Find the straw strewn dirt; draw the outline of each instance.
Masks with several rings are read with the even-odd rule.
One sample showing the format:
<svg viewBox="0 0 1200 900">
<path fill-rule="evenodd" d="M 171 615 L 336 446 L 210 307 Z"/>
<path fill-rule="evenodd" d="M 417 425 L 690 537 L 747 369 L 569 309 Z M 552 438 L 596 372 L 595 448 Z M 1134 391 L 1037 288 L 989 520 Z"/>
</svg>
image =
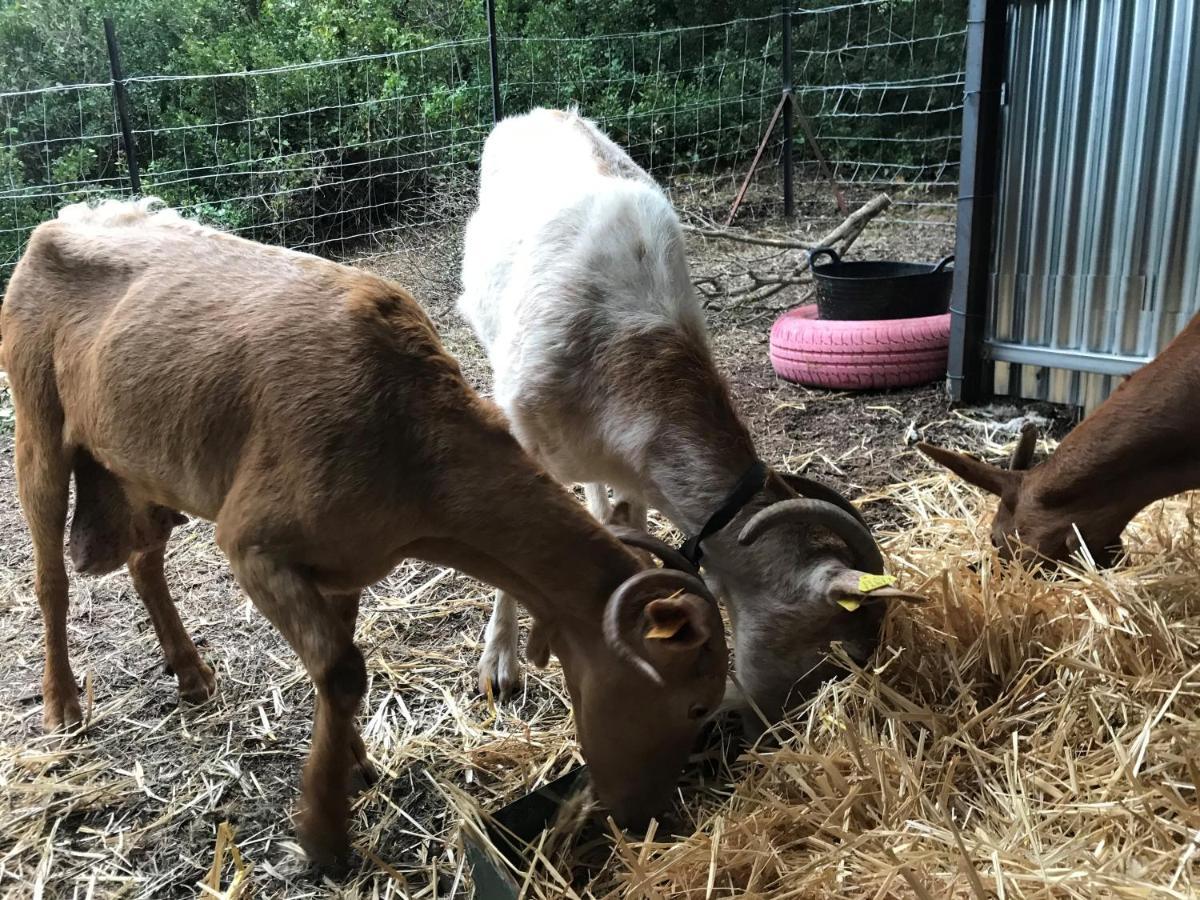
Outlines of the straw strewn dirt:
<svg viewBox="0 0 1200 900">
<path fill-rule="evenodd" d="M 1016 410 L 952 413 L 934 388 L 858 397 L 806 391 L 774 380 L 765 357 L 765 319 L 737 310 L 711 310 L 715 349 L 768 459 L 824 477 L 861 499 L 904 586 L 924 590 L 931 602 L 892 613 L 885 647 L 868 670 L 825 689 L 778 730 L 779 746 L 762 745 L 723 763 L 730 734 L 715 731 L 680 791 L 678 808 L 644 841 L 612 833 L 574 842 L 583 812 L 546 837 L 527 880 L 528 897 L 770 897 L 1191 897 L 1200 885 L 1200 603 L 1195 498 L 1176 498 L 1145 511 L 1130 532 L 1131 565 L 1101 574 L 1085 565 L 1045 579 L 997 562 L 986 541 L 991 501 L 927 465 L 908 447 L 916 434 L 999 457 L 1013 436 Z M 167 573 L 186 623 L 219 675 L 218 695 L 202 708 L 181 708 L 144 613 L 123 572 L 98 580 L 73 579 L 69 632 L 76 673 L 85 689 L 86 729 L 67 744 L 40 735 L 40 630 L 28 540 L 17 506 L 8 430 L 0 454 L 0 890 L 5 896 L 452 897 L 470 892 L 461 827 L 579 763 L 558 669 L 528 672 L 524 693 L 502 708 L 474 694 L 474 667 L 491 592 L 475 582 L 439 568 L 409 563 L 365 596 L 357 637 L 368 658 L 370 684 L 362 718 L 364 738 L 383 778 L 359 798 L 352 827 L 359 857 L 338 882 L 311 871 L 299 856 L 287 820 L 308 738 L 313 691 L 292 653 L 239 592 L 203 523 L 188 524 L 173 541 Z M 412 284 L 472 379 L 486 389 L 486 364 L 462 323 L 451 314 L 456 264 L 453 236 L 366 263 Z M 939 255 L 942 231 L 911 253 L 909 228 L 872 234 L 875 250 L 905 257 Z M 694 254 L 700 272 L 731 266 L 742 249 L 697 245 Z M 1038 408 L 1053 435 L 1062 435 L 1065 419 Z"/>
</svg>

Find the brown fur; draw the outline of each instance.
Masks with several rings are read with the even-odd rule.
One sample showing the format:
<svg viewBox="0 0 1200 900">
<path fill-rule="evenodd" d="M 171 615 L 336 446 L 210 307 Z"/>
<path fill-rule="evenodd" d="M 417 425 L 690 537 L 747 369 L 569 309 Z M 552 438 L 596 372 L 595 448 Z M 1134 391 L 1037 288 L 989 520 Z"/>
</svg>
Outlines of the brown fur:
<svg viewBox="0 0 1200 900">
<path fill-rule="evenodd" d="M 1200 319 L 1199 315 L 1152 361 L 1120 385 L 1109 398 L 1063 440 L 1054 454 L 1032 469 L 1001 469 L 969 456 L 925 444 L 919 445 L 923 452 L 971 482 L 1000 497 L 991 537 L 1003 554 L 1065 560 L 1080 547 L 1076 529 L 1098 564 L 1110 565 L 1121 550 L 1120 535 L 1133 516 L 1152 501 L 1200 486 L 1200 423 L 1190 407 L 1200 392 Z"/>
<path fill-rule="evenodd" d="M 704 434 L 707 445 L 721 455 L 723 463 L 740 472 L 749 467 L 757 457 L 753 439 L 734 407 L 725 380 L 714 366 L 705 336 L 690 333 L 680 328 L 661 327 L 628 336 L 611 346 L 602 357 L 602 364 L 609 377 L 608 382 L 621 397 L 624 408 L 635 409 L 640 406 L 660 411 L 664 421 L 678 424 L 680 434 Z"/>
<path fill-rule="evenodd" d="M 126 561 L 184 695 L 200 701 L 215 684 L 175 611 L 162 571 L 163 551 L 177 509 L 216 522 L 216 537 L 242 587 L 298 654 L 318 688 L 312 748 L 305 770 L 299 832 L 309 854 L 323 861 L 345 853 L 350 771 L 367 763 L 354 720 L 366 682 L 365 661 L 352 641 L 359 593 L 409 556 L 451 565 L 513 593 L 528 606 L 563 665 L 597 790 L 623 820 L 642 820 L 665 801 L 699 726 L 692 711 L 720 700 L 726 653 L 716 613 L 693 622 L 708 637 L 704 648 L 678 645 L 663 687 L 653 685 L 606 644 L 599 624 L 610 593 L 640 568 L 638 561 L 521 451 L 498 411 L 469 388 L 423 312 L 404 290 L 373 275 L 188 225 L 133 219 L 116 226 L 64 221 L 65 217 L 38 227 L 12 278 L 0 317 L 17 421 L 16 454 L 20 498 L 33 536 L 38 597 L 45 623 L 44 719 L 50 729 L 79 722 L 79 705 L 66 642 L 67 585 L 62 541 L 72 469 L 83 503 L 72 529 L 72 549 L 91 571 Z M 638 709 L 624 710 L 621 698 L 637 695 Z"/>
</svg>

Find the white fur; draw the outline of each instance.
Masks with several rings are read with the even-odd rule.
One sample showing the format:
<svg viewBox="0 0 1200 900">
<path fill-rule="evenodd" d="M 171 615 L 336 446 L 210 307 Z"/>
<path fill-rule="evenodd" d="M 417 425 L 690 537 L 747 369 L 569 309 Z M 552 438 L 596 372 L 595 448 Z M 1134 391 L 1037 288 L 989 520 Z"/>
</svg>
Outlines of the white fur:
<svg viewBox="0 0 1200 900">
<path fill-rule="evenodd" d="M 247 244 L 218 229 L 184 217 L 175 209 L 166 206 L 159 198 L 148 196 L 132 200 L 106 199 L 94 204 L 84 202 L 67 205 L 58 210 L 57 220 L 73 227 L 59 238 L 70 252 L 88 256 L 95 250 L 102 255 L 108 256 L 101 248 L 111 246 L 111 241 L 95 241 L 113 229 L 127 229 L 120 242 L 122 252 L 161 253 L 161 229 L 230 242 L 223 252 L 267 253 L 307 260 L 319 259 L 314 255 L 281 247 L 258 244 Z"/>
<path fill-rule="evenodd" d="M 479 207 L 467 226 L 463 267 L 463 292 L 457 305 L 487 349 L 495 378 L 495 399 L 507 413 L 519 441 L 562 481 L 605 482 L 631 494 L 639 494 L 646 479 L 645 447 L 662 426 L 656 417 L 606 401 L 600 373 L 584 370 L 562 372 L 563 345 L 578 336 L 578 315 L 587 311 L 592 329 L 612 334 L 667 325 L 704 338 L 704 322 L 689 277 L 679 221 L 663 192 L 620 148 L 576 114 L 541 109 L 500 122 L 484 145 Z M 568 430 L 545 399 L 569 377 L 578 381 L 580 410 Z"/>
<path fill-rule="evenodd" d="M 634 527 L 644 527 L 647 503 L 665 512 L 678 527 L 694 534 L 721 503 L 747 467 L 749 440 L 714 373 L 701 309 L 689 277 L 681 226 L 665 194 L 618 146 L 576 113 L 539 109 L 497 124 L 484 146 L 479 206 L 467 227 L 459 308 L 487 350 L 495 378 L 495 395 L 520 443 L 561 482 L 585 482 L 589 509 L 600 518 L 609 513 L 606 485 L 630 505 Z M 750 692 L 779 706 L 792 684 L 825 657 L 819 638 L 833 606 L 826 593 L 834 573 L 847 569 L 838 559 L 801 551 L 807 542 L 797 528 L 776 529 L 748 548 L 737 545 L 737 522 L 706 541 L 706 578 L 728 601 L 738 643 L 739 667 Z M 639 394 L 628 381 L 640 363 L 626 355 L 622 383 L 604 365 L 597 348 L 625 354 L 639 353 L 636 337 L 649 330 L 672 335 L 707 362 L 706 384 L 665 384 L 661 377 Z M 480 684 L 512 685 L 517 635 L 515 604 L 502 597 L 489 628 Z M 725 405 L 721 421 L 673 421 L 671 398 L 654 391 L 684 392 L 721 391 L 711 402 Z M 742 512 L 747 517 L 767 502 L 761 492 Z"/>
<path fill-rule="evenodd" d="M 495 398 L 506 413 L 520 442 L 562 482 L 587 481 L 588 508 L 601 519 L 608 511 L 606 483 L 640 508 L 647 461 L 645 449 L 662 425 L 653 417 L 612 403 L 590 369 L 562 372 L 563 346 L 577 333 L 577 315 L 586 310 L 593 328 L 612 333 L 669 324 L 704 338 L 704 323 L 692 292 L 678 219 L 662 190 L 615 144 L 577 113 L 539 109 L 500 122 L 486 141 L 481 163 L 480 204 L 467 227 L 463 268 L 463 291 L 457 307 L 486 347 L 495 378 Z M 514 604 L 501 596 L 489 627 L 480 684 L 512 685 L 517 635 Z M 578 407 L 567 428 L 562 420 L 560 387 L 573 376 Z"/>
<path fill-rule="evenodd" d="M 683 234 L 672 206 L 655 182 L 593 124 L 574 113 L 539 109 L 500 122 L 486 141 L 481 164 L 480 206 L 467 225 L 460 310 L 487 349 L 495 378 L 495 395 L 523 446 L 563 482 L 586 481 L 589 509 L 601 519 L 609 512 L 606 483 L 637 510 L 643 525 L 646 500 L 685 520 L 700 514 L 678 508 L 655 486 L 654 459 L 647 450 L 666 424 L 652 410 L 632 409 L 612 397 L 602 372 L 583 365 L 566 372 L 564 347 L 578 339 L 662 327 L 683 331 L 706 346 L 705 327 L 685 263 Z M 489 628 L 480 684 L 512 684 L 517 635 L 514 604 L 501 597 Z M 586 314 L 591 335 L 580 335 L 579 315 Z"/>
</svg>

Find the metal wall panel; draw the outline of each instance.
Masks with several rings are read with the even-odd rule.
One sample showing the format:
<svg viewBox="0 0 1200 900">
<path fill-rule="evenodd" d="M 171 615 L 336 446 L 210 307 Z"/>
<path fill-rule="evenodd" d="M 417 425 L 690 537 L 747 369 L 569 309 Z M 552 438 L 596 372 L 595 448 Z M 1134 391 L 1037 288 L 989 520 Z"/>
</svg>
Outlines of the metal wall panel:
<svg viewBox="0 0 1200 900">
<path fill-rule="evenodd" d="M 1125 374 L 1152 358 L 1200 308 L 1200 4 L 1197 0 L 1023 0 L 1009 6 L 1007 75 L 1002 120 L 1002 144 L 986 355 L 996 361 L 996 392 L 1092 407 L 1103 400 Z"/>
</svg>

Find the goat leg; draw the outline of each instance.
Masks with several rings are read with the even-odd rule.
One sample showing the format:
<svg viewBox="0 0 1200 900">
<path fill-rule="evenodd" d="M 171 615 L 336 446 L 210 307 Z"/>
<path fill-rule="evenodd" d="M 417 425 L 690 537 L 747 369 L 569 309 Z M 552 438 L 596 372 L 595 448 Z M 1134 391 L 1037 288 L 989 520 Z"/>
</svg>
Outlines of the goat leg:
<svg viewBox="0 0 1200 900">
<path fill-rule="evenodd" d="M 520 680 L 521 671 L 518 656 L 519 632 L 518 603 L 504 591 L 497 590 L 493 612 L 485 631 L 485 648 L 479 663 L 479 691 L 486 695 L 489 691 L 498 699 L 506 699 L 512 694 Z"/>
<path fill-rule="evenodd" d="M 51 433 L 42 425 L 47 416 L 38 411 L 23 409 L 18 399 L 18 421 L 16 447 L 16 460 L 19 498 L 30 528 L 35 560 L 35 590 L 43 618 L 45 647 L 43 679 L 43 724 L 47 732 L 71 729 L 82 721 L 78 690 L 70 665 L 66 626 L 69 599 L 67 575 L 63 557 L 62 545 L 69 495 L 70 473 L 69 457 L 63 452 L 61 432 Z"/>
<path fill-rule="evenodd" d="M 364 742 L 357 729 L 352 729 L 350 751 L 353 760 L 349 780 L 349 795 L 354 796 L 366 790 L 378 781 L 378 773 L 370 759 Z M 332 594 L 327 597 L 349 633 L 353 636 L 360 604 L 361 592 L 339 594 Z"/>
<path fill-rule="evenodd" d="M 354 719 L 367 685 L 365 660 L 354 643 L 352 628 L 347 627 L 351 619 L 339 597 L 325 597 L 301 571 L 285 564 L 265 549 L 262 541 L 222 540 L 222 523 L 218 522 L 218 540 L 229 557 L 235 575 L 260 612 L 275 625 L 300 658 L 317 689 L 311 750 L 302 775 L 302 794 L 296 817 L 297 836 L 310 859 L 319 865 L 333 865 L 347 860 L 350 849 L 348 833 L 350 776 L 356 761 L 353 750 L 358 736 Z"/>
<path fill-rule="evenodd" d="M 131 554 L 128 559 L 128 568 L 136 590 L 148 613 L 168 665 L 177 677 L 181 699 L 195 703 L 203 703 L 215 693 L 216 683 L 214 672 L 201 658 L 190 636 L 182 623 L 166 582 L 163 566 L 166 547 L 161 545 L 155 549 Z"/>
</svg>

